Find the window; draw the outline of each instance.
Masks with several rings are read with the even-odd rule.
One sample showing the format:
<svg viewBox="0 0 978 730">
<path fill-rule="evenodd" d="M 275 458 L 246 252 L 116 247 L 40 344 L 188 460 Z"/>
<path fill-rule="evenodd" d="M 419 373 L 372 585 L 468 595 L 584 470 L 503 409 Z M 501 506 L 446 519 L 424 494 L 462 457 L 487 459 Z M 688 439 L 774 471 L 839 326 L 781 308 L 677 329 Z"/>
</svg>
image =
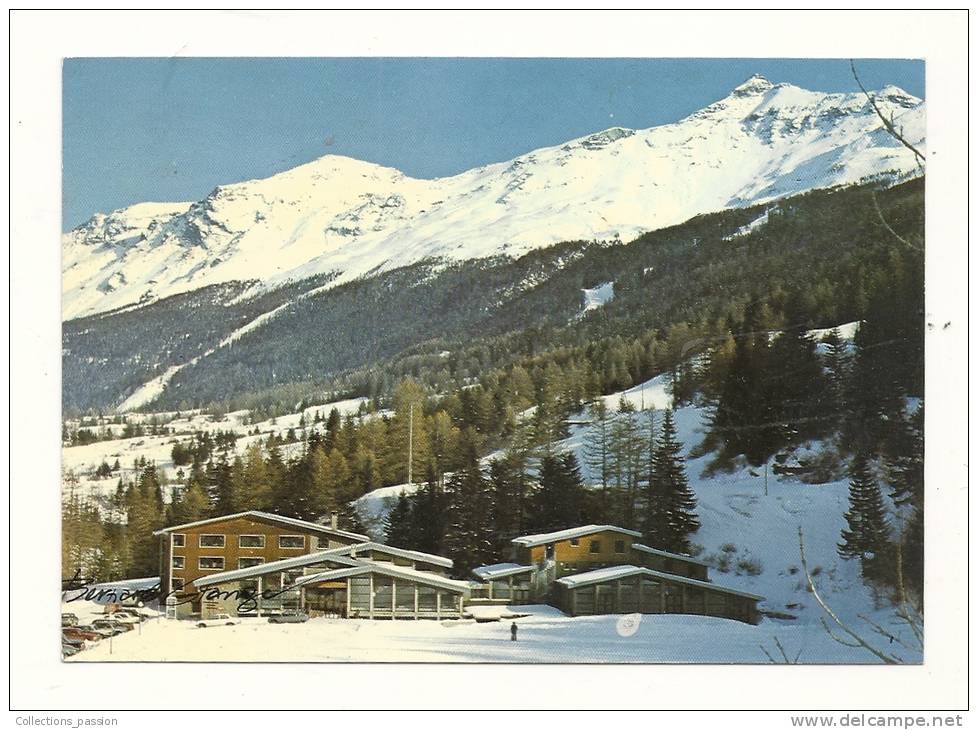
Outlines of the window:
<svg viewBox="0 0 978 730">
<path fill-rule="evenodd" d="M 172 591 L 174 592 L 183 590 L 184 586 L 184 581 L 182 578 L 178 578 L 174 577 L 175 578 L 171 578 Z"/>
<path fill-rule="evenodd" d="M 265 548 L 265 535 L 239 535 L 238 542 L 239 548 Z"/>
<path fill-rule="evenodd" d="M 183 548 L 185 545 L 185 534 L 179 533 L 173 533 L 172 536 L 172 546 L 175 548 Z"/>
<path fill-rule="evenodd" d="M 304 536 L 300 535 L 279 535 L 278 542 L 279 548 L 284 549 L 302 549 L 304 546 Z"/>
<path fill-rule="evenodd" d="M 590 553 L 601 553 L 601 540 L 591 540 L 589 548 Z"/>
<path fill-rule="evenodd" d="M 625 553 L 625 540 L 615 540 L 615 553 L 621 554 Z"/>
<path fill-rule="evenodd" d="M 238 569 L 253 567 L 264 563 L 264 558 L 256 557 L 243 557 L 238 560 Z"/>
<path fill-rule="evenodd" d="M 555 545 L 551 544 L 545 545 L 545 560 L 553 560 L 555 556 Z"/>
<path fill-rule="evenodd" d="M 222 534 L 201 534 L 198 539 L 199 541 L 199 547 L 221 548 L 225 547 L 225 536 Z"/>
<path fill-rule="evenodd" d="M 200 557 L 199 560 L 198 566 L 200 570 L 224 570 L 224 557 L 209 557 Z"/>
<path fill-rule="evenodd" d="M 291 570 L 283 571 L 282 576 L 282 584 L 283 588 L 294 585 L 296 581 L 304 575 L 302 569 L 297 570 Z"/>
<path fill-rule="evenodd" d="M 172 558 L 172 568 L 177 570 L 185 568 L 185 556 L 178 556 L 174 555 Z"/>
<path fill-rule="evenodd" d="M 578 538 L 574 538 L 570 539 L 570 546 L 573 547 L 579 547 L 579 542 L 580 542 Z"/>
</svg>

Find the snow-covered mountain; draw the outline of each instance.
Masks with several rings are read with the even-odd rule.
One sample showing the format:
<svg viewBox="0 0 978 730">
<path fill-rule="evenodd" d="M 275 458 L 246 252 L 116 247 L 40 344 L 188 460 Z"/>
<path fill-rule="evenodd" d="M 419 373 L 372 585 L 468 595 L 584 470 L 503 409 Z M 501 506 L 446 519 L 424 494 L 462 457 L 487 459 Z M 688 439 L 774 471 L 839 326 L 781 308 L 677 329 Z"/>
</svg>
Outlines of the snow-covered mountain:
<svg viewBox="0 0 978 730">
<path fill-rule="evenodd" d="M 414 179 L 394 169 L 333 154 L 271 177 L 218 187 L 203 200 L 192 203 L 143 203 L 95 217 L 63 237 L 63 315 L 66 319 L 127 306 L 221 282 L 256 279 L 269 286 L 322 273 L 337 273 L 329 286 L 432 257 L 460 260 L 503 254 L 514 255 L 569 239 L 628 240 L 642 233 L 682 222 L 697 214 L 772 200 L 810 189 L 852 183 L 875 177 L 902 179 L 920 173 L 913 153 L 888 134 L 863 94 L 824 94 L 753 76 L 726 97 L 676 123 L 637 131 L 617 127 L 500 163 L 433 180 Z M 875 93 L 877 103 L 912 143 L 923 144 L 925 132 L 924 102 L 891 85 Z"/>
</svg>

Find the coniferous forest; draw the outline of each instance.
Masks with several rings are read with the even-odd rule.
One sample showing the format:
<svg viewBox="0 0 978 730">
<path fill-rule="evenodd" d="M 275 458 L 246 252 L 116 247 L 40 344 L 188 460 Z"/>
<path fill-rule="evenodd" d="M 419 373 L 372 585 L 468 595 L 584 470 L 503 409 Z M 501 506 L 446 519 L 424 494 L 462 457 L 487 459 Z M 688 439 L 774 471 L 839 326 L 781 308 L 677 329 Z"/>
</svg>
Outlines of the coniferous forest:
<svg viewBox="0 0 978 730">
<path fill-rule="evenodd" d="M 63 568 L 101 580 L 157 574 L 159 558 L 153 529 L 253 508 L 314 521 L 338 514 L 341 528 L 382 533 L 391 544 L 450 556 L 460 577 L 478 565 L 507 560 L 512 537 L 588 523 L 614 524 L 639 531 L 649 546 L 695 554 L 700 517 L 683 452 L 708 455 L 711 474 L 749 465 L 775 490 L 778 478 L 798 479 L 812 486 L 844 478 L 851 483 L 845 530 L 839 536 L 839 556 L 859 562 L 865 578 L 884 589 L 902 583 L 919 596 L 923 577 L 923 179 L 882 190 L 866 186 L 814 192 L 768 206 L 768 223 L 745 236 L 729 236 L 766 209 L 727 210 L 623 243 L 576 242 L 534 252 L 520 259 L 472 262 L 444 267 L 426 263 L 344 286 L 323 297 L 296 298 L 279 318 L 180 371 L 149 411 L 201 408 L 216 415 L 247 408 L 255 422 L 312 407 L 314 415 L 284 434 L 271 434 L 239 451 L 234 435 L 202 432 L 172 445 L 173 470 L 165 474 L 154 463 L 106 464 L 100 477 L 117 482 L 113 494 L 100 502 L 78 494 L 67 477 L 63 516 Z M 255 312 L 256 303 L 195 306 L 196 340 L 171 347 L 181 326 L 180 300 L 66 323 L 65 405 L 68 415 L 98 415 L 159 369 L 202 353 Z M 707 427 L 697 443 L 682 443 L 671 410 L 637 411 L 626 399 L 611 407 L 601 397 L 663 375 L 669 380 L 674 409 L 693 404 L 708 413 Z M 378 487 L 406 483 L 419 487 L 398 497 L 384 525 L 365 524 L 350 503 Z M 581 289 L 614 280 L 614 300 L 581 317 Z M 342 415 L 325 404 L 351 396 L 368 399 L 361 413 Z M 134 352 L 155 366 L 129 381 L 120 374 Z M 92 429 L 65 427 L 65 444 L 89 444 L 99 436 Z M 573 424 L 584 429 L 583 449 L 577 454 L 561 446 Z M 266 294 L 274 305 L 309 286 L 296 284 L 290 293 Z M 851 342 L 834 327 L 860 322 Z M 80 337 L 92 328 L 105 337 Z"/>
</svg>

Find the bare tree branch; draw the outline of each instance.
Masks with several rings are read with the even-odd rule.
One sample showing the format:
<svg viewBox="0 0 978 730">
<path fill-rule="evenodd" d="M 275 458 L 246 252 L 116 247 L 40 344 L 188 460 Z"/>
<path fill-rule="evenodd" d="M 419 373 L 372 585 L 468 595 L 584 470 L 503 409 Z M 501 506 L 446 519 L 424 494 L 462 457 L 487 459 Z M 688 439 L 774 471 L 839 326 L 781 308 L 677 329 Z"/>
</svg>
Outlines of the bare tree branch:
<svg viewBox="0 0 978 730">
<path fill-rule="evenodd" d="M 854 77 L 858 86 L 868 100 L 873 109 L 882 122 L 887 132 L 903 145 L 914 153 L 918 167 L 923 171 L 926 158 L 914 145 L 910 143 L 902 133 L 902 128 L 898 130 L 895 125 L 894 119 L 891 112 L 889 120 L 879 107 L 874 97 L 866 90 L 858 76 L 853 60 L 850 58 L 850 66 Z"/>
<path fill-rule="evenodd" d="M 890 225 L 883 214 L 879 204 L 875 189 L 871 191 L 871 196 L 878 218 L 887 231 L 903 244 L 911 248 L 922 251 L 923 247 L 912 242 L 898 234 Z"/>
<path fill-rule="evenodd" d="M 781 663 L 775 660 L 775 659 L 767 650 L 763 645 L 758 645 L 762 651 L 767 657 L 770 663 L 775 664 Z"/>
<path fill-rule="evenodd" d="M 901 520 L 901 528 L 896 547 L 896 567 L 898 594 L 899 601 L 897 614 L 911 629 L 919 646 L 919 650 L 923 653 L 924 643 L 922 625 L 922 618 L 917 608 L 911 605 L 908 599 L 904 580 L 903 567 L 903 549 L 904 531 Z"/>
<path fill-rule="evenodd" d="M 802 567 L 806 577 L 809 590 L 822 608 L 835 624 L 860 647 L 868 651 L 887 664 L 898 664 L 903 663 L 900 658 L 886 653 L 874 647 L 844 623 L 835 613 L 822 598 L 815 587 L 811 574 L 808 568 L 805 554 L 802 527 L 798 527 L 800 556 Z M 838 641 L 837 637 L 829 630 L 829 635 Z M 829 628 L 823 617 L 823 627 Z M 846 642 L 839 642 L 849 646 L 853 645 Z"/>
<path fill-rule="evenodd" d="M 892 642 L 895 642 L 909 651 L 915 651 L 915 649 L 905 643 L 902 639 L 886 629 L 868 617 L 860 613 L 859 618 L 869 624 L 874 630 L 878 634 L 888 639 Z"/>
<path fill-rule="evenodd" d="M 823 627 L 829 636 L 838 643 L 842 644 L 842 645 L 854 648 L 862 648 L 859 643 L 848 641 L 841 637 L 835 634 L 827 622 L 824 617 L 820 617 L 820 621 Z"/>
</svg>

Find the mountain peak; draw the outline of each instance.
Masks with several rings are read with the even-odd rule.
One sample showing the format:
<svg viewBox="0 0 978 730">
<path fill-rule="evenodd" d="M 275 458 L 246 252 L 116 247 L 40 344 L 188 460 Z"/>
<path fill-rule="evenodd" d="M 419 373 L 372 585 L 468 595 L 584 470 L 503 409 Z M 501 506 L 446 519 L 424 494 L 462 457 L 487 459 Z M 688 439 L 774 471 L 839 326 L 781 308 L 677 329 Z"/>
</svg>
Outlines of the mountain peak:
<svg viewBox="0 0 978 730">
<path fill-rule="evenodd" d="M 733 89 L 732 95 L 743 96 L 762 94 L 775 86 L 770 81 L 760 74 L 755 74 Z"/>
</svg>

